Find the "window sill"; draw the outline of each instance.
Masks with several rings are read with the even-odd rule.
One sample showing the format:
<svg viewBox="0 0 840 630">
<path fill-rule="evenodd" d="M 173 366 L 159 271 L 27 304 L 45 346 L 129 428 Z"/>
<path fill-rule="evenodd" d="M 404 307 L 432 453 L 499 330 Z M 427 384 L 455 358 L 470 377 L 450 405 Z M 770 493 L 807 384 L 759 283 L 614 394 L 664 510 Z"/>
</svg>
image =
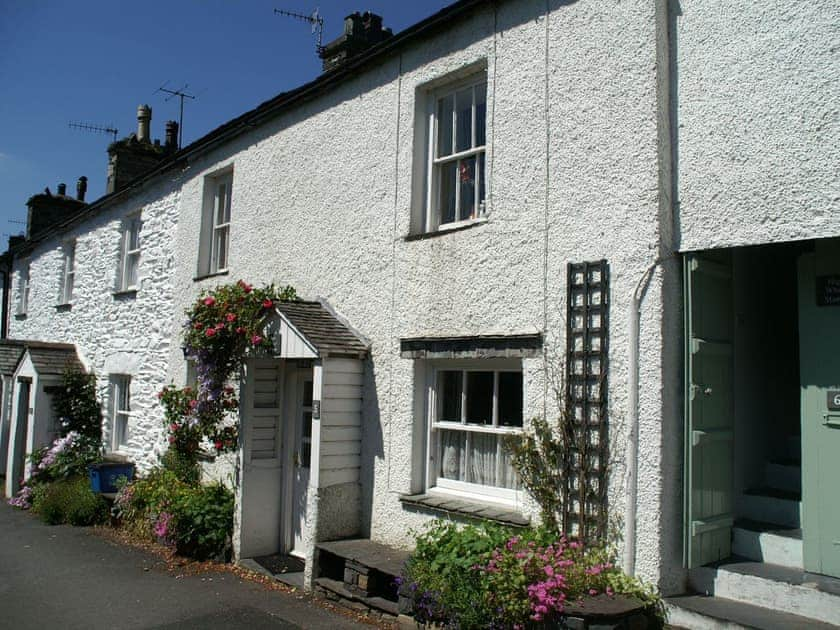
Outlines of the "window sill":
<svg viewBox="0 0 840 630">
<path fill-rule="evenodd" d="M 516 527 L 526 527 L 530 525 L 530 520 L 517 511 L 500 506 L 448 496 L 428 494 L 424 493 L 412 495 L 401 495 L 400 500 L 404 505 L 426 509 L 436 512 L 476 519 L 489 520 Z"/>
<path fill-rule="evenodd" d="M 125 290 L 118 290 L 113 292 L 112 295 L 115 300 L 127 300 L 136 298 L 138 291 L 137 289 L 127 289 Z"/>
<path fill-rule="evenodd" d="M 57 312 L 67 312 L 71 310 L 73 305 L 72 303 L 60 303 L 62 304 L 57 304 L 56 303 L 55 308 Z"/>
<path fill-rule="evenodd" d="M 193 278 L 194 282 L 200 281 L 211 278 L 216 277 L 225 276 L 229 275 L 229 270 L 225 270 L 221 271 L 210 273 L 198 275 Z"/>
<path fill-rule="evenodd" d="M 412 241 L 421 240 L 443 236 L 450 233 L 462 231 L 483 225 L 488 223 L 488 218 L 485 216 L 479 218 L 445 225 L 440 227 L 435 231 L 410 234 L 404 237 L 404 240 L 408 242 Z"/>
</svg>

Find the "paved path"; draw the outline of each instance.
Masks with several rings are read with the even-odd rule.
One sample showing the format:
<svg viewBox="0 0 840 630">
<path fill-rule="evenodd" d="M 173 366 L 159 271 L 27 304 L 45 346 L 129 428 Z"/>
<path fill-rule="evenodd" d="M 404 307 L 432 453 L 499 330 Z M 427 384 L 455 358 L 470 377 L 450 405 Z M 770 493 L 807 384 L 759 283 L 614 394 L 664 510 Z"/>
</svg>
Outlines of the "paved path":
<svg viewBox="0 0 840 630">
<path fill-rule="evenodd" d="M 364 627 L 347 618 L 327 611 L 302 596 L 270 590 L 259 584 L 242 580 L 232 573 L 222 571 L 175 578 L 158 557 L 99 537 L 86 528 L 46 525 L 31 515 L 14 509 L 0 502 L 0 628 L 19 629 L 146 629 L 155 628 L 177 630 L 214 628 L 260 630 L 271 628 L 319 628 L 335 630 Z"/>
</svg>

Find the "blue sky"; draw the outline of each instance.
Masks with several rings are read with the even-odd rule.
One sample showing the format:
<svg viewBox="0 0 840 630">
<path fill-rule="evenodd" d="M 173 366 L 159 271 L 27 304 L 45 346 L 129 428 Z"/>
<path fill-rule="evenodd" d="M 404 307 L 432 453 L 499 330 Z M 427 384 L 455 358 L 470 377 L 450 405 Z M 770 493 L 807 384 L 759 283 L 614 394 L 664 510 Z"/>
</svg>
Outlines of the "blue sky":
<svg viewBox="0 0 840 630">
<path fill-rule="evenodd" d="M 281 92 L 311 80 L 320 75 L 320 62 L 315 53 L 315 37 L 306 23 L 273 14 L 275 8 L 310 14 L 317 6 L 325 20 L 325 43 L 341 34 L 344 16 L 355 11 L 371 10 L 383 16 L 385 25 L 396 33 L 450 4 L 453 0 L 423 0 L 411 2 L 312 0 L 0 0 L 0 247 L 3 252 L 8 235 L 23 232 L 27 199 L 48 186 L 54 193 L 59 182 L 67 183 L 68 194 L 74 194 L 78 176 L 88 176 L 88 202 L 104 195 L 109 135 L 69 128 L 70 121 L 118 128 L 120 138 L 136 131 L 136 108 L 143 102 L 153 107 L 152 138 L 163 138 L 165 120 L 178 120 L 178 99 L 156 91 L 163 85 L 198 96 L 185 102 L 183 145 L 188 144 L 221 124 Z"/>
</svg>

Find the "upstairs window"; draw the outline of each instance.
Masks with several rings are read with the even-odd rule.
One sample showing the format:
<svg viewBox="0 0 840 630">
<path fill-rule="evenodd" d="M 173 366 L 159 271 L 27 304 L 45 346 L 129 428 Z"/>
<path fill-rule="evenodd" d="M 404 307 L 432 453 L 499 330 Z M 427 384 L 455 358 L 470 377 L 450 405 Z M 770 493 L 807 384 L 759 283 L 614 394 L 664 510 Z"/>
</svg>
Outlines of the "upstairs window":
<svg viewBox="0 0 840 630">
<path fill-rule="evenodd" d="M 202 219 L 202 229 L 198 275 L 201 276 L 227 272 L 229 262 L 229 246 L 233 173 L 229 171 L 206 179 Z"/>
<path fill-rule="evenodd" d="M 122 292 L 129 291 L 136 291 L 138 287 L 138 279 L 140 255 L 140 236 L 141 224 L 140 215 L 127 217 L 123 223 L 122 232 L 119 275 L 117 290 Z"/>
<path fill-rule="evenodd" d="M 75 261 L 76 241 L 69 241 L 64 244 L 62 249 L 63 259 L 62 276 L 59 299 L 59 305 L 71 304 L 73 298 L 73 294 L 75 273 Z"/>
<path fill-rule="evenodd" d="M 433 231 L 441 227 L 472 220 L 486 215 L 486 143 L 487 87 L 486 76 L 482 74 L 434 92 L 432 110 L 430 114 L 429 162 L 427 187 L 426 230 Z"/>
<path fill-rule="evenodd" d="M 30 268 L 28 262 L 21 267 L 19 274 L 18 287 L 18 298 L 16 312 L 17 315 L 26 315 L 28 308 L 30 285 Z"/>
</svg>

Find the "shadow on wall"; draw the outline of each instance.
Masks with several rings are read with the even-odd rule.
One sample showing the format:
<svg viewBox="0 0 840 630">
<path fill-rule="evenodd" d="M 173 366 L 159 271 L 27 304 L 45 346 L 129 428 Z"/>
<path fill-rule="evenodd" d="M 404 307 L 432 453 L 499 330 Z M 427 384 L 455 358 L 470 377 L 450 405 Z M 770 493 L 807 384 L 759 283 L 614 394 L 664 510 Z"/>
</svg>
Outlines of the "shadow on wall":
<svg viewBox="0 0 840 630">
<path fill-rule="evenodd" d="M 360 477 L 361 489 L 361 537 L 370 538 L 373 503 L 375 469 L 376 459 L 384 459 L 384 443 L 380 405 L 372 361 L 369 357 L 365 360 L 364 371 L 363 404 L 362 419 L 362 444 Z"/>
</svg>

